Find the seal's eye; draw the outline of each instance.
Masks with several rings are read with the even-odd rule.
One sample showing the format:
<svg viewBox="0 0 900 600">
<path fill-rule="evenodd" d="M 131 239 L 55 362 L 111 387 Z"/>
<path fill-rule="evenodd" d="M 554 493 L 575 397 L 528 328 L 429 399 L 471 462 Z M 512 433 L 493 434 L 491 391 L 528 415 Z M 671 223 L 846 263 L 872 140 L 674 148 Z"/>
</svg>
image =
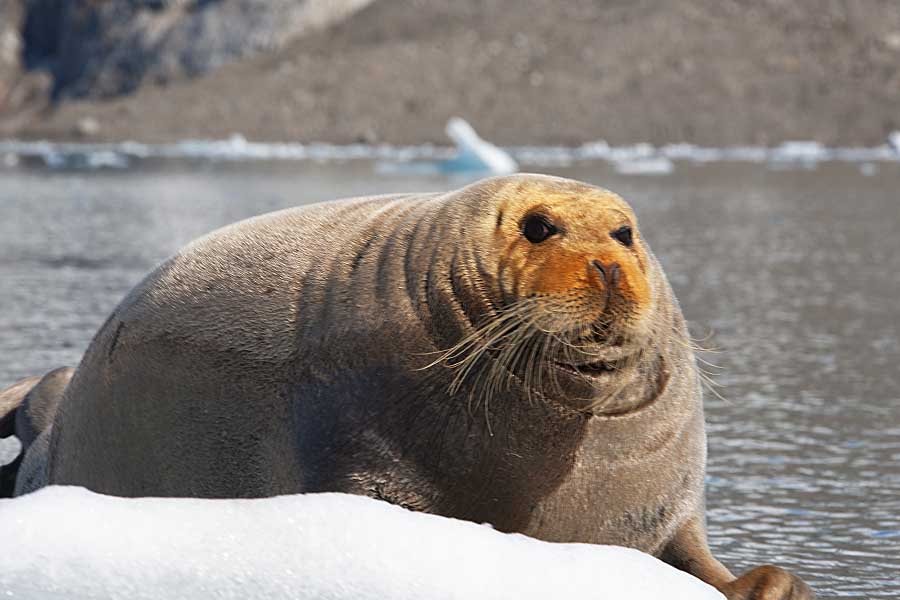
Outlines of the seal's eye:
<svg viewBox="0 0 900 600">
<path fill-rule="evenodd" d="M 629 225 L 625 225 L 614 231 L 610 233 L 611 237 L 612 237 L 622 244 L 627 247 L 631 247 L 633 243 L 632 229 Z"/>
<path fill-rule="evenodd" d="M 548 218 L 542 215 L 531 215 L 526 218 L 522 225 L 522 231 L 524 236 L 532 243 L 539 243 L 544 241 L 553 235 L 557 232 L 557 228 L 550 222 Z"/>
</svg>

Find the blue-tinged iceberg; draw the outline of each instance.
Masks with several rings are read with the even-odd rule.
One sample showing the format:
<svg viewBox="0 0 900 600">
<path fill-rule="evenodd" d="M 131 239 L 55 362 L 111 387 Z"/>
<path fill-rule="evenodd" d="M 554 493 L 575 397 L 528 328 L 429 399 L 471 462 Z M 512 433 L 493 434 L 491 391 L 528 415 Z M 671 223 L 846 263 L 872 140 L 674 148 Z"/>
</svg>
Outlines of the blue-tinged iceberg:
<svg viewBox="0 0 900 600">
<path fill-rule="evenodd" d="M 445 172 L 471 172 L 486 173 L 498 175 L 514 173 L 518 171 L 519 167 L 517 163 L 508 152 L 482 139 L 468 122 L 461 118 L 455 117 L 449 120 L 445 128 L 446 135 L 456 144 L 458 154 L 453 158 L 440 162 L 441 169 Z"/>
<path fill-rule="evenodd" d="M 0 501 L 0 597 L 45 599 L 118 598 L 133 600 L 166 598 L 366 600 L 513 599 L 581 598 L 643 600 L 662 598 L 692 600 L 723 599 L 717 591 L 696 579 L 638 551 L 618 547 L 546 543 L 523 536 L 499 533 L 487 526 L 410 511 L 375 500 L 340 494 L 310 494 L 250 500 L 128 499 L 98 495 L 79 488 L 51 487 L 21 498 Z"/>
</svg>

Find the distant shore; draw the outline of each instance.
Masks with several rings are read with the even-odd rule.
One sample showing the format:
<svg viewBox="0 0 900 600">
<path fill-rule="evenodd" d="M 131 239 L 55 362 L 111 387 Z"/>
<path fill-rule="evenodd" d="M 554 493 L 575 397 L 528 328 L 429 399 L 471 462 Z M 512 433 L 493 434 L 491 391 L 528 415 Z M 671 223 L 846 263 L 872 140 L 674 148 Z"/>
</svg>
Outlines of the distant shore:
<svg viewBox="0 0 900 600">
<path fill-rule="evenodd" d="M 791 3 L 763 0 L 748 7 L 711 0 L 692 0 L 680 3 L 600 3 L 575 0 L 555 4 L 536 0 L 431 2 L 377 0 L 326 29 L 308 33 L 268 51 L 223 65 L 202 76 L 173 78 L 161 84 L 144 78 L 133 92 L 108 98 L 59 92 L 57 100 L 37 109 L 38 101 L 25 104 L 27 114 L 0 132 L 6 138 L 163 143 L 187 139 L 226 139 L 236 133 L 259 142 L 393 143 L 402 144 L 446 143 L 442 127 L 454 115 L 465 117 L 487 139 L 504 146 L 541 145 L 577 146 L 600 138 L 614 145 L 648 142 L 657 145 L 686 142 L 706 146 L 775 146 L 787 140 L 812 140 L 828 146 L 878 146 L 900 126 L 900 4 L 887 0 L 847 4 L 800 0 Z"/>
</svg>

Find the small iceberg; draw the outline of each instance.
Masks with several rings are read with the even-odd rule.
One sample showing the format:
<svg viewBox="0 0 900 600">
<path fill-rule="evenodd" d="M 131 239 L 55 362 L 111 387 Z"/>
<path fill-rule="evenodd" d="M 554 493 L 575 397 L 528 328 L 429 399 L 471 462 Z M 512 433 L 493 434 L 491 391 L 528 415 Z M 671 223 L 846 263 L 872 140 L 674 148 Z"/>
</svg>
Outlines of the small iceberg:
<svg viewBox="0 0 900 600">
<path fill-rule="evenodd" d="M 461 118 L 455 117 L 449 120 L 445 128 L 446 135 L 457 145 L 457 155 L 453 158 L 440 162 L 439 166 L 442 171 L 450 173 L 470 172 L 475 173 L 488 173 L 497 175 L 510 174 L 518 171 L 519 167 L 517 163 L 508 152 L 482 139 L 468 122 Z"/>
<path fill-rule="evenodd" d="M 383 160 L 376 165 L 376 172 L 387 175 L 421 176 L 446 175 L 466 179 L 474 179 L 488 175 L 498 175 L 511 174 L 519 171 L 519 165 L 509 152 L 482 139 L 468 122 L 461 118 L 453 117 L 447 123 L 445 129 L 447 136 L 455 143 L 455 147 L 433 156 L 411 156 L 410 160 L 395 161 Z"/>
<path fill-rule="evenodd" d="M 368 498 L 332 493 L 299 495 L 249 500 L 217 500 L 158 498 L 120 499 L 73 487 L 51 487 L 16 499 L 0 501 L 0 566 L 0 593 L 13 598 L 127 598 L 131 599 L 188 598 L 387 600 L 602 598 L 609 600 L 724 600 L 719 592 L 697 579 L 639 551 L 619 547 L 547 543 L 516 534 L 503 534 L 483 525 L 415 512 Z"/>
</svg>

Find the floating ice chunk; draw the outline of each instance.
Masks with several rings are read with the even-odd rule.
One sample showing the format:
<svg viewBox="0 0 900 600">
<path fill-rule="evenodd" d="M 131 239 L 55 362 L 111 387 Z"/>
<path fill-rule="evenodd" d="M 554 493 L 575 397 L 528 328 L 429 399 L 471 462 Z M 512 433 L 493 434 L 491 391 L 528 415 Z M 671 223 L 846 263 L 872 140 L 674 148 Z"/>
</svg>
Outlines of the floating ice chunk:
<svg viewBox="0 0 900 600">
<path fill-rule="evenodd" d="M 486 172 L 494 174 L 509 174 L 518 171 L 519 167 L 515 160 L 504 150 L 480 138 L 472 126 L 462 118 L 454 117 L 449 120 L 445 128 L 446 134 L 453 140 L 457 147 L 458 153 L 456 157 L 441 163 L 441 169 L 446 172 Z"/>
<path fill-rule="evenodd" d="M 152 151 L 150 147 L 144 144 L 133 141 L 126 141 L 118 144 L 118 150 L 127 156 L 130 156 L 136 158 L 146 158 L 152 156 Z"/>
<path fill-rule="evenodd" d="M 374 169 L 377 174 L 391 176 L 405 176 L 407 177 L 420 176 L 424 177 L 442 175 L 443 173 L 440 166 L 442 161 L 413 160 L 403 161 L 396 161 L 387 159 L 376 162 Z"/>
<path fill-rule="evenodd" d="M 563 167 L 570 166 L 574 160 L 574 154 L 573 150 L 569 148 L 556 146 L 546 147 L 524 146 L 511 150 L 517 162 L 523 162 L 534 166 L 557 167 Z"/>
<path fill-rule="evenodd" d="M 60 151 L 56 151 L 50 150 L 41 155 L 41 156 L 46 166 L 50 168 L 64 168 L 67 164 L 67 155 Z"/>
<path fill-rule="evenodd" d="M 613 161 L 633 161 L 643 159 L 651 159 L 657 155 L 657 150 L 653 145 L 646 143 L 635 144 L 635 145 L 615 147 L 610 148 L 609 159 Z"/>
<path fill-rule="evenodd" d="M 608 600 L 691 599 L 723 599 L 717 591 L 695 578 L 635 550 L 608 546 L 545 543 L 520 535 L 503 534 L 483 525 L 413 512 L 375 500 L 340 494 L 311 494 L 252 500 L 126 499 L 98 495 L 79 488 L 50 487 L 21 498 L 0 501 L 0 566 L 0 597 L 49 599 L 108 598 L 193 598 L 377 600 L 604 598 Z"/>
<path fill-rule="evenodd" d="M 109 168 L 119 169 L 129 167 L 128 156 L 120 152 L 109 150 L 97 150 L 85 154 L 83 160 L 86 167 L 90 169 Z"/>
<path fill-rule="evenodd" d="M 741 162 L 764 162 L 767 160 L 769 151 L 766 147 L 742 146 L 727 148 L 723 150 L 723 159 Z"/>
<path fill-rule="evenodd" d="M 816 162 L 828 159 L 828 149 L 817 142 L 811 141 L 788 141 L 783 143 L 774 149 L 771 154 L 771 159 L 776 162 Z"/>
<path fill-rule="evenodd" d="M 865 176 L 871 176 L 876 175 L 878 171 L 878 167 L 873 163 L 868 162 L 866 163 L 861 163 L 859 167 L 860 173 Z"/>
<path fill-rule="evenodd" d="M 900 152 L 896 152 L 887 145 L 872 148 L 858 147 L 838 147 L 829 149 L 829 159 L 836 161 L 853 163 L 864 162 L 896 162 L 900 161 Z"/>
<path fill-rule="evenodd" d="M 674 169 L 674 163 L 668 158 L 664 156 L 652 156 L 644 158 L 622 159 L 613 161 L 613 165 L 616 171 L 622 174 L 635 175 L 662 175 L 671 173 Z"/>
<path fill-rule="evenodd" d="M 577 151 L 579 158 L 586 160 L 606 159 L 610 153 L 610 145 L 604 140 L 597 140 L 597 141 L 585 143 L 577 149 Z"/>
<path fill-rule="evenodd" d="M 888 144 L 896 153 L 900 154 L 900 131 L 895 131 L 888 135 Z"/>
</svg>

